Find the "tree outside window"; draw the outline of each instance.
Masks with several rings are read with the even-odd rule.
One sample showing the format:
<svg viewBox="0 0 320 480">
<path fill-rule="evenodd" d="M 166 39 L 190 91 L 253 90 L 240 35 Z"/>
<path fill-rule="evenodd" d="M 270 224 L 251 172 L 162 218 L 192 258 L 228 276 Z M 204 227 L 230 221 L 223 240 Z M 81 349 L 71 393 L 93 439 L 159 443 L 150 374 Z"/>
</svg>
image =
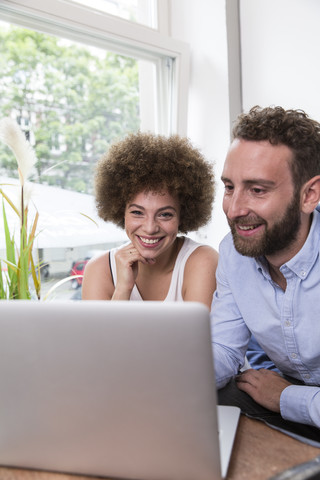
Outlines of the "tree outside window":
<svg viewBox="0 0 320 480">
<path fill-rule="evenodd" d="M 32 143 L 39 161 L 37 165 L 37 182 L 52 185 L 85 193 L 92 193 L 92 182 L 94 165 L 100 156 L 106 152 L 111 142 L 133 131 L 137 131 L 140 125 L 139 104 L 139 86 L 138 63 L 135 59 L 91 47 L 27 29 L 5 24 L 0 24 L 0 107 L 1 117 L 10 116 L 15 118 Z M 16 165 L 9 151 L 1 145 L 0 152 L 1 175 L 13 177 L 16 173 Z"/>
</svg>

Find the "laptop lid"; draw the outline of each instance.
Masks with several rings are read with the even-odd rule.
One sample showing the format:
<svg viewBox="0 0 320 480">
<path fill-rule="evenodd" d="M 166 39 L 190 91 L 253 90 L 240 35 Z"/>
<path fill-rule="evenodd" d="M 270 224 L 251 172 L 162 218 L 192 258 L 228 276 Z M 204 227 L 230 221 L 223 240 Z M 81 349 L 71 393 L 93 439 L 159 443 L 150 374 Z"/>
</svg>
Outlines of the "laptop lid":
<svg viewBox="0 0 320 480">
<path fill-rule="evenodd" d="M 215 385 L 212 356 L 209 313 L 205 306 L 197 303 L 161 302 L 64 302 L 4 301 L 1 305 L 0 334 L 0 464 L 4 465 L 119 478 L 149 480 L 215 480 L 221 478 Z"/>
</svg>

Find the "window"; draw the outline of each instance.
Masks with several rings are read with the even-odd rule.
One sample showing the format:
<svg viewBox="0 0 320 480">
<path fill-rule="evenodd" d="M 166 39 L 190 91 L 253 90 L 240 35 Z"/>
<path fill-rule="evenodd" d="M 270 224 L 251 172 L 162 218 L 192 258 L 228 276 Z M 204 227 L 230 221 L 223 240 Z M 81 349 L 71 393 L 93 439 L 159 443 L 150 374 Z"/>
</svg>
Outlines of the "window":
<svg viewBox="0 0 320 480">
<path fill-rule="evenodd" d="M 0 114 L 14 116 L 36 150 L 38 161 L 35 181 L 42 183 L 37 206 L 44 231 L 39 236 L 40 258 L 49 265 L 50 277 L 70 272 L 72 262 L 86 258 L 98 250 L 109 248 L 125 240 L 124 233 L 111 225 L 106 225 L 96 217 L 93 196 L 93 169 L 98 158 L 105 152 L 112 141 L 138 129 L 166 134 L 175 133 L 185 134 L 188 78 L 188 49 L 185 44 L 175 41 L 152 28 L 97 11 L 97 3 L 92 9 L 78 2 L 53 0 L 42 2 L 35 0 L 17 0 L 13 3 L 3 0 L 0 6 L 0 23 L 1 43 Z M 0 175 L 14 176 L 15 162 L 0 143 L 1 166 Z M 113 2 L 103 2 L 120 6 L 121 1 Z M 61 187 L 60 194 L 54 193 L 57 187 Z M 144 2 L 130 2 L 136 5 Z"/>
<path fill-rule="evenodd" d="M 139 70 L 144 66 L 145 72 L 154 72 L 154 63 L 143 61 L 143 66 L 134 58 L 115 54 L 108 51 L 21 27 L 7 24 L 0 24 L 0 54 L 2 64 L 0 82 L 0 115 L 14 117 L 35 149 L 38 160 L 36 167 L 35 180 L 48 185 L 53 185 L 83 193 L 93 193 L 93 168 L 100 156 L 105 153 L 113 140 L 142 128 L 140 110 Z M 17 176 L 16 162 L 12 157 L 11 152 L 5 153 L 2 143 L 0 174 Z M 150 121 L 151 129 L 156 125 Z"/>
<path fill-rule="evenodd" d="M 149 26 L 153 28 L 157 28 L 156 4 L 156 0 L 68 0 L 71 2 L 77 3 L 91 8 L 97 10 L 117 16 L 135 22 Z"/>
<path fill-rule="evenodd" d="M 17 0 L 13 3 L 9 0 L 2 0 L 0 7 L 0 20 L 41 32 L 82 43 L 91 47 L 96 47 L 118 54 L 135 58 L 139 63 L 139 82 L 141 82 L 140 93 L 141 123 L 142 129 L 148 129 L 167 134 L 175 132 L 185 134 L 187 122 L 187 99 L 189 72 L 189 49 L 186 44 L 172 39 L 159 31 L 84 7 L 72 1 L 64 2 L 53 0 L 49 2 L 38 2 L 38 0 Z M 164 11 L 165 0 L 161 0 L 161 8 L 159 12 Z"/>
</svg>

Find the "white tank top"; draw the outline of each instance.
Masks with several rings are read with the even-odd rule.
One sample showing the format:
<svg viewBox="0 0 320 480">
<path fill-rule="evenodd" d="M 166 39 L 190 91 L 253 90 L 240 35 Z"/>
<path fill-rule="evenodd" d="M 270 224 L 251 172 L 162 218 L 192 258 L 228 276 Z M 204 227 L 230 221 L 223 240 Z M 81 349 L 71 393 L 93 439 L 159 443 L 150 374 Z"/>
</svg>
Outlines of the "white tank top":
<svg viewBox="0 0 320 480">
<path fill-rule="evenodd" d="M 169 288 L 167 295 L 164 301 L 183 301 L 182 292 L 185 265 L 189 257 L 193 252 L 195 250 L 202 245 L 187 237 L 180 237 L 185 240 L 178 254 L 172 274 L 171 282 Z M 117 281 L 115 253 L 124 246 L 121 246 L 109 251 L 109 257 L 110 267 L 114 283 L 115 285 Z M 143 301 L 136 285 L 134 287 L 131 293 L 130 300 L 137 301 Z"/>
</svg>

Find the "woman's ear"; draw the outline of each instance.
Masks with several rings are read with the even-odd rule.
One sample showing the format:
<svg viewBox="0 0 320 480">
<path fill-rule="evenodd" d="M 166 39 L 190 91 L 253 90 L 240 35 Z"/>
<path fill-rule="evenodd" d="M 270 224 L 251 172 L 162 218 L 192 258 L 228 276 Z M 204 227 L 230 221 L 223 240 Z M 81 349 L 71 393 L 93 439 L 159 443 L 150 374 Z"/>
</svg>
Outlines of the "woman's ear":
<svg viewBox="0 0 320 480">
<path fill-rule="evenodd" d="M 304 184 L 301 190 L 301 211 L 305 213 L 311 213 L 316 208 L 320 201 L 320 175 L 316 175 L 318 176 L 313 177 L 308 181 Z"/>
</svg>

